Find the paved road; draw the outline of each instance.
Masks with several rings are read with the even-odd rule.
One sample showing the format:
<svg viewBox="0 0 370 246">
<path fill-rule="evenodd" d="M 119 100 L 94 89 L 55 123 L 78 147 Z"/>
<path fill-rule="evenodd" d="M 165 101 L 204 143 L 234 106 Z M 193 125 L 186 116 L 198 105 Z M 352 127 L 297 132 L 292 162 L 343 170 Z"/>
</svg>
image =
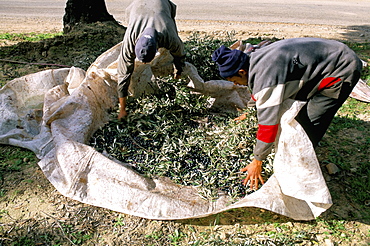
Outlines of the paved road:
<svg viewBox="0 0 370 246">
<path fill-rule="evenodd" d="M 172 0 L 178 5 L 177 20 L 213 20 L 236 21 L 269 22 L 299 23 L 312 24 L 337 25 L 353 26 L 360 25 L 370 25 L 370 0 L 320 0 L 312 1 L 270 0 L 261 0 L 257 1 L 241 0 Z M 62 20 L 66 1 L 67 0 L 0 0 L 0 29 L 1 27 L 1 19 L 12 18 L 17 17 L 22 18 L 27 17 L 31 18 L 44 17 Z M 131 1 L 129 0 L 106 0 L 108 11 L 118 20 L 124 22 L 124 10 Z"/>
</svg>

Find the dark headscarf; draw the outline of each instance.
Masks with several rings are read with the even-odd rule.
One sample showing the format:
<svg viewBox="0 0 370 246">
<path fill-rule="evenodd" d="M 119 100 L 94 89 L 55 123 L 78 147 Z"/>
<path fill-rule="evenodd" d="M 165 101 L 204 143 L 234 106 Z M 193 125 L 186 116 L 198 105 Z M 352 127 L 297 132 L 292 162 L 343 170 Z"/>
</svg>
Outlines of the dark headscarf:
<svg viewBox="0 0 370 246">
<path fill-rule="evenodd" d="M 239 50 L 233 49 L 235 50 L 232 50 L 223 45 L 218 49 L 213 52 L 212 56 L 212 60 L 216 62 L 218 66 L 220 73 L 221 76 L 225 78 L 230 77 L 236 74 L 241 68 L 245 67 L 245 63 L 250 61 L 248 55 Z"/>
</svg>

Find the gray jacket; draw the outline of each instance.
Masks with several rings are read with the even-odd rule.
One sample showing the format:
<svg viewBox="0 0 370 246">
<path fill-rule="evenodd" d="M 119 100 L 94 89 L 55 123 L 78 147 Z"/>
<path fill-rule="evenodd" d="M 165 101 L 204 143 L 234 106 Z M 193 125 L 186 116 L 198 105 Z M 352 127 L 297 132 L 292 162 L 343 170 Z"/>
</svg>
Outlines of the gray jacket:
<svg viewBox="0 0 370 246">
<path fill-rule="evenodd" d="M 135 44 L 141 33 L 147 28 L 154 28 L 158 33 L 157 44 L 159 48 L 163 47 L 170 51 L 171 54 L 174 58 L 174 64 L 178 74 L 181 74 L 184 64 L 185 53 L 183 43 L 178 35 L 177 28 L 175 21 L 176 9 L 176 5 L 168 0 L 135 0 L 126 8 L 126 13 L 128 17 L 128 26 L 125 33 L 121 50 L 121 53 L 118 60 L 118 93 L 119 97 L 126 97 L 128 94 L 128 89 L 132 73 L 134 69 L 135 51 Z"/>
<path fill-rule="evenodd" d="M 350 86 L 354 86 L 358 79 L 362 66 L 361 61 L 352 50 L 342 43 L 337 41 L 314 38 L 296 38 L 278 41 L 256 51 L 251 54 L 249 72 L 249 86 L 252 90 L 252 97 L 256 104 L 259 128 L 257 134 L 257 142 L 254 152 L 255 158 L 262 161 L 270 152 L 276 137 L 280 120 L 281 106 L 284 100 L 289 98 L 304 101 L 308 101 L 318 93 L 327 97 L 333 98 L 337 99 L 343 83 L 350 83 Z"/>
</svg>

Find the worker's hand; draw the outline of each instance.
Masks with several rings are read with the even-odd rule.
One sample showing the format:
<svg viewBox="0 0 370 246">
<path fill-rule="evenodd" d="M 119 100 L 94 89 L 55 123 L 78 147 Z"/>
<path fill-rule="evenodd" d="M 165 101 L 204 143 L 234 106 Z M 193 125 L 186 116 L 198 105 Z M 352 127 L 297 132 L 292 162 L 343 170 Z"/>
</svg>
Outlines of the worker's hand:
<svg viewBox="0 0 370 246">
<path fill-rule="evenodd" d="M 120 120 L 124 119 L 128 115 L 126 110 L 124 109 L 120 109 L 118 116 L 118 120 Z"/>
<path fill-rule="evenodd" d="M 253 189 L 258 189 L 259 180 L 263 185 L 264 183 L 264 181 L 261 175 L 262 167 L 262 161 L 261 161 L 254 159 L 250 164 L 240 170 L 242 172 L 248 172 L 246 177 L 243 182 L 243 185 L 247 186 L 248 181 L 250 181 L 250 188 Z"/>
<path fill-rule="evenodd" d="M 178 74 L 174 74 L 174 79 L 180 79 L 181 77 L 182 76 Z"/>
<path fill-rule="evenodd" d="M 246 116 L 247 114 L 248 113 L 244 113 L 242 114 L 238 117 L 233 120 L 236 121 L 238 123 L 240 123 L 238 122 L 244 120 L 248 117 Z"/>
</svg>

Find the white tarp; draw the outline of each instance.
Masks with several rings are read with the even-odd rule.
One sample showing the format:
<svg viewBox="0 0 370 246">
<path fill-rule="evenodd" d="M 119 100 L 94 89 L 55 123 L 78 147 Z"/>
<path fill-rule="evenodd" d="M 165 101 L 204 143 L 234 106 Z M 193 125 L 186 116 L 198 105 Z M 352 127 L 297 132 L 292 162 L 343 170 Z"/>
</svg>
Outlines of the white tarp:
<svg viewBox="0 0 370 246">
<path fill-rule="evenodd" d="M 212 201 L 201 198 L 196 187 L 177 185 L 167 178 L 153 179 L 146 178 L 133 171 L 130 166 L 105 156 L 86 144 L 97 129 L 107 122 L 109 117 L 108 110 L 113 108 L 118 102 L 116 90 L 116 62 L 120 48 L 120 43 L 100 56 L 86 72 L 78 68 L 49 70 L 25 76 L 7 83 L 0 91 L 0 143 L 23 147 L 32 150 L 40 160 L 38 164 L 47 178 L 61 194 L 81 202 L 145 218 L 169 220 L 202 217 L 228 210 L 232 208 L 249 207 L 260 207 L 299 220 L 312 220 L 332 205 L 331 196 L 324 180 L 313 148 L 307 136 L 300 125 L 294 119 L 303 102 L 289 101 L 284 104 L 286 110 L 281 121 L 281 134 L 277 141 L 277 150 L 274 161 L 274 173 L 261 189 L 234 203 L 226 196 Z M 190 83 L 198 92 L 215 97 L 214 106 L 227 105 L 231 109 L 236 106 L 245 107 L 250 95 L 245 87 L 235 86 L 230 82 L 221 80 L 204 82 L 198 75 L 194 66 L 187 64 L 183 77 L 189 77 Z M 136 66 L 134 78 L 141 78 L 132 83 L 130 90 L 133 94 L 140 95 L 145 84 L 152 83 L 150 79 L 163 73 L 171 73 L 172 65 L 163 53 L 150 64 Z M 220 87 L 224 93 L 219 95 Z M 141 90 L 135 91 L 139 86 Z"/>
</svg>

